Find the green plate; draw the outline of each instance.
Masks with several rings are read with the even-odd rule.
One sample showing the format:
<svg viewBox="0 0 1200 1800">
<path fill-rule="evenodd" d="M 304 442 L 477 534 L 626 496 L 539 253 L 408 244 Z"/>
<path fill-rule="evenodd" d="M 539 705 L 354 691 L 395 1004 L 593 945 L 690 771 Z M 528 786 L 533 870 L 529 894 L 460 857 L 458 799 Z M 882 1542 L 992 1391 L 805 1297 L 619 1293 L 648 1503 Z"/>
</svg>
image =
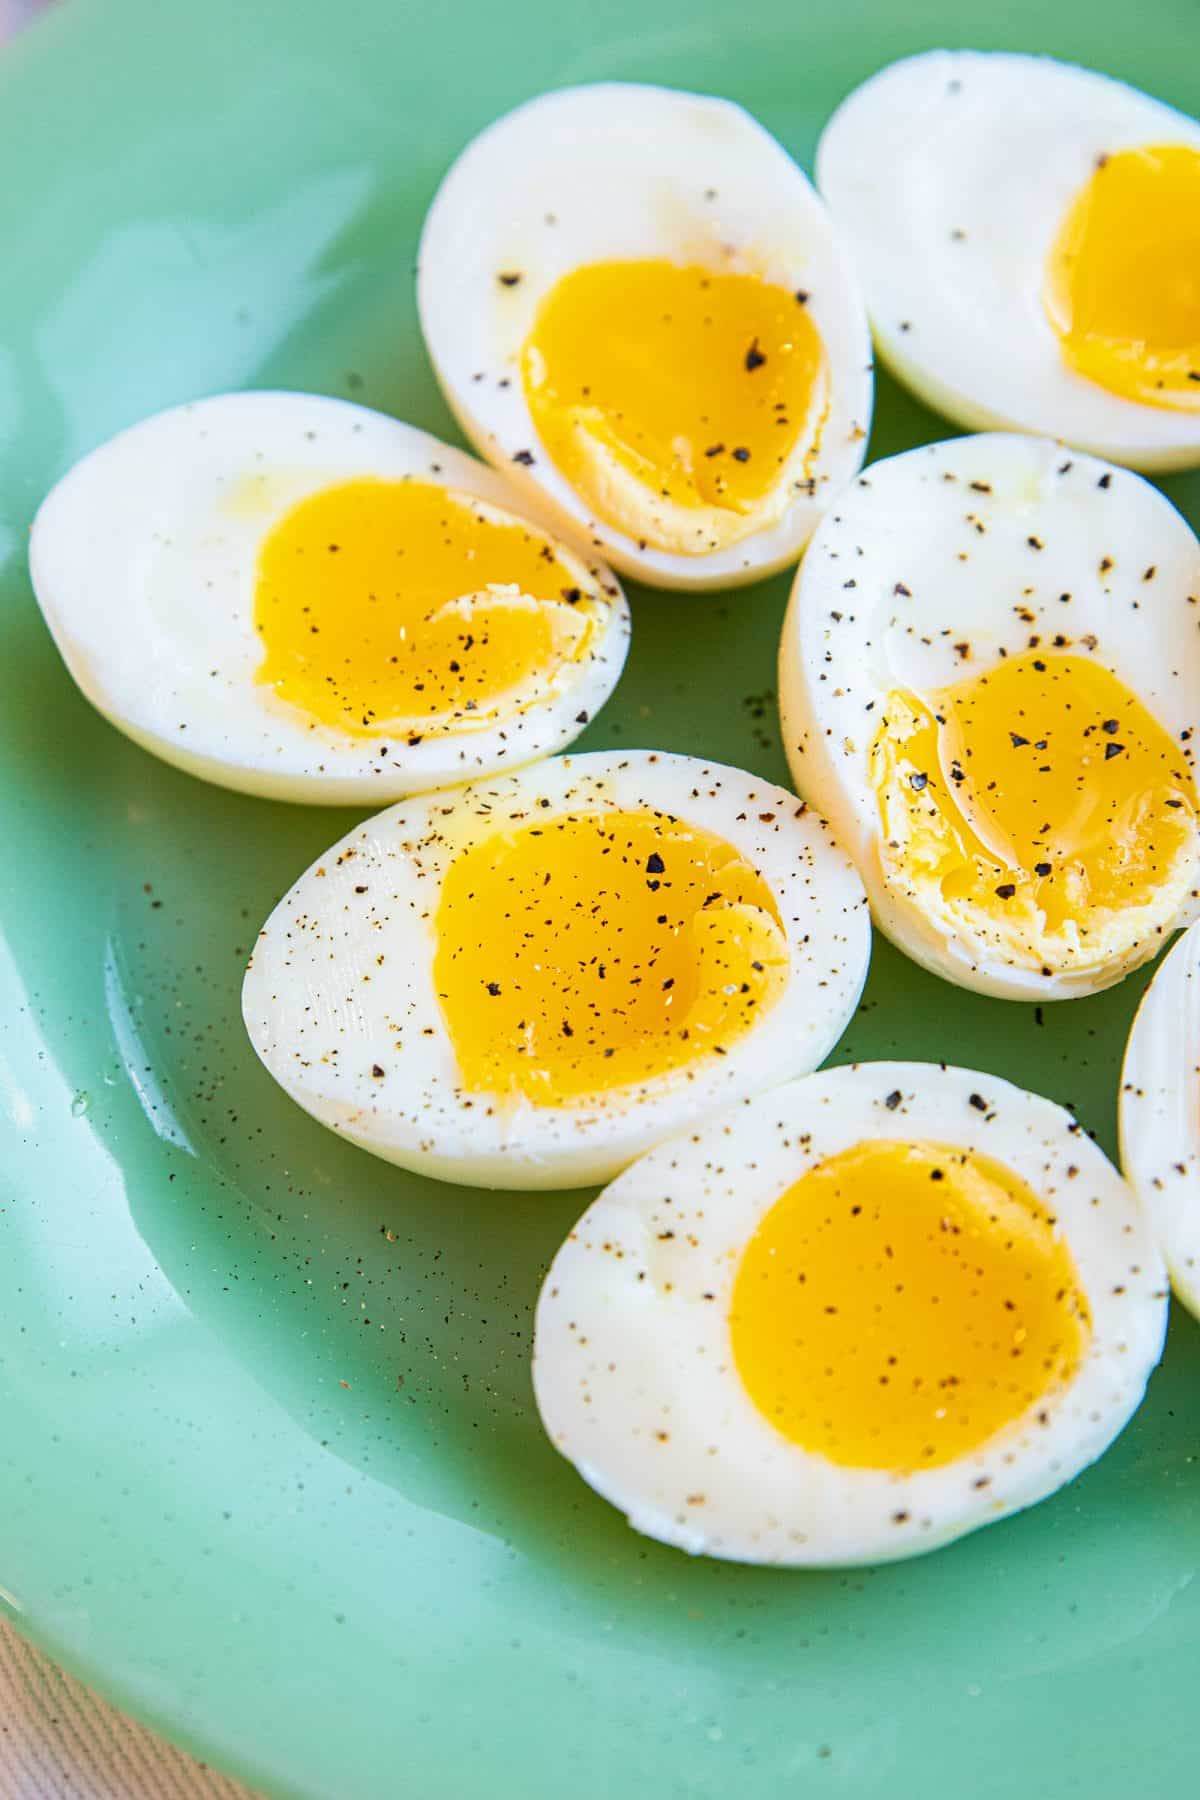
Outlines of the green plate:
<svg viewBox="0 0 1200 1800">
<path fill-rule="evenodd" d="M 1101 1465 L 1049 1503 L 920 1562 L 849 1574 L 801 1575 L 696 1562 L 640 1539 L 549 1449 L 536 1424 L 528 1371 L 531 1308 L 541 1272 L 581 1202 L 569 1196 L 496 1196 L 421 1183 L 342 1145 L 290 1105 L 258 1065 L 239 1026 L 238 985 L 254 929 L 296 873 L 347 825 L 347 815 L 241 800 L 174 773 L 114 734 L 77 696 L 37 615 L 24 570 L 25 529 L 42 491 L 78 454 L 145 412 L 219 388 L 279 384 L 349 395 L 451 435 L 416 329 L 411 269 L 420 220 L 442 170 L 474 130 L 539 88 L 601 77 L 640 78 L 732 93 L 808 163 L 821 122 L 842 93 L 888 58 L 942 42 L 1042 49 L 1119 74 L 1200 113 L 1200 44 L 1194 0 L 1013 0 L 964 21 L 961 0 L 884 0 L 825 12 L 775 0 L 471 0 L 447 10 L 370 0 L 74 0 L 6 54 L 0 69 L 0 569 L 0 842 L 0 1114 L 0 1601 L 17 1626 L 105 1693 L 197 1751 L 279 1795 L 427 1800 L 778 1800 L 782 1794 L 925 1800 L 1125 1800 L 1151 1771 L 1158 1793 L 1192 1792 L 1200 1622 L 1200 1331 L 1179 1313 L 1144 1410 Z M 635 645 L 621 689 L 583 742 L 652 745 L 718 757 L 784 779 L 770 693 L 786 580 L 723 599 L 635 595 Z M 1121 1045 L 1142 984 L 1047 1012 L 983 1001 L 938 984 L 880 944 L 866 997 L 839 1054 L 972 1061 L 1075 1104 L 1111 1151 Z M 879 455 L 945 433 L 943 424 L 883 381 L 872 451 Z M 1200 479 L 1166 486 L 1200 520 Z"/>
</svg>

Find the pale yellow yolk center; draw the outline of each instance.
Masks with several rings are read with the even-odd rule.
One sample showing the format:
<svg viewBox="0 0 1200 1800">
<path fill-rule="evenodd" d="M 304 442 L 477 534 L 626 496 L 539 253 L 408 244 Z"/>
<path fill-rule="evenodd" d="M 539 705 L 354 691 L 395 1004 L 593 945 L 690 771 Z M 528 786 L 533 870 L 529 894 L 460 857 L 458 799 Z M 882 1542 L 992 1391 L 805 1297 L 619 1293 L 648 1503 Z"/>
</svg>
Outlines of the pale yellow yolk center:
<svg viewBox="0 0 1200 1800">
<path fill-rule="evenodd" d="M 786 1438 L 841 1465 L 907 1472 L 945 1464 L 977 1449 L 1073 1379 L 1090 1338 L 1090 1317 L 1073 1260 L 1044 1204 L 1018 1176 L 991 1158 L 938 1144 L 869 1139 L 819 1164 L 793 1185 L 768 1212 L 742 1254 L 731 1299 L 730 1330 L 738 1374 L 752 1402 Z"/>
<path fill-rule="evenodd" d="M 583 265 L 562 278 L 544 297 L 522 353 L 523 379 L 534 424 L 551 458 L 572 485 L 603 520 L 656 547 L 697 554 L 746 534 L 792 498 L 791 480 L 806 474 L 794 461 L 814 439 L 814 412 L 824 397 L 825 361 L 822 343 L 801 295 L 751 275 L 647 260 Z"/>
<path fill-rule="evenodd" d="M 774 900 L 761 875 L 727 841 L 698 827 L 655 812 L 614 810 L 557 816 L 487 836 L 458 852 L 445 873 L 436 915 L 435 984 L 465 1087 L 549 1106 L 648 1081 L 725 1051 L 758 1021 L 786 985 L 790 954 Z"/>
<path fill-rule="evenodd" d="M 583 657 L 594 626 L 595 608 L 544 536 L 506 515 L 430 482 L 359 479 L 315 493 L 295 506 L 269 532 L 258 556 L 253 623 L 265 649 L 257 678 L 318 724 L 355 735 L 403 731 L 410 740 L 472 728 L 545 695 L 566 664 Z"/>
<path fill-rule="evenodd" d="M 1086 657 L 1063 653 L 1027 653 L 929 696 L 893 693 L 871 751 L 871 774 L 882 809 L 885 872 L 958 906 L 1012 928 L 1033 961 L 1054 962 L 1123 914 L 1155 905 L 1172 880 L 1188 880 L 1197 852 L 1197 796 L 1190 771 L 1179 746 L 1112 672 Z"/>
<path fill-rule="evenodd" d="M 1103 159 L 1073 201 L 1061 225 L 1046 272 L 1045 305 L 1068 362 L 1082 374 L 1118 396 L 1165 407 L 1200 411 L 1200 149 L 1179 145 L 1119 151 Z"/>
</svg>

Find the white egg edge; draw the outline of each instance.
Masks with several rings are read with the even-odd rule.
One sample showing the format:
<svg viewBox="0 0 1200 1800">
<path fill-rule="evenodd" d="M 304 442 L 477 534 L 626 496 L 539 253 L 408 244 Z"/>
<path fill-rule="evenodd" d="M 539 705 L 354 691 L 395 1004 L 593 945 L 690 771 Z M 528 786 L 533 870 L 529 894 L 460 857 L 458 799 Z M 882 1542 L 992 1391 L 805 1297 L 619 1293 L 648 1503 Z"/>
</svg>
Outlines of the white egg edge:
<svg viewBox="0 0 1200 1800">
<path fill-rule="evenodd" d="M 424 339 L 445 398 L 466 436 L 521 492 L 549 509 L 562 535 L 604 555 L 612 567 L 653 587 L 697 592 L 755 582 L 795 562 L 834 492 L 862 465 L 873 407 L 873 360 L 868 322 L 853 264 L 820 195 L 781 145 L 748 112 L 730 100 L 641 84 L 604 82 L 551 91 L 514 109 L 473 138 L 444 177 L 427 214 L 418 256 L 418 304 Z M 763 184 L 779 217 L 795 213 L 812 233 L 806 256 L 788 258 L 788 283 L 813 290 L 809 310 L 825 344 L 832 392 L 815 473 L 822 495 L 796 498 L 780 521 L 727 548 L 692 558 L 640 546 L 633 538 L 593 516 L 544 451 L 528 411 L 518 371 L 507 388 L 457 379 L 452 362 L 458 343 L 457 309 L 445 307 L 446 296 L 462 286 L 460 216 L 469 211 L 479 179 L 498 185 L 506 168 L 527 210 L 546 211 L 530 197 L 558 174 L 537 151 L 543 123 L 564 110 L 586 122 L 594 109 L 599 129 L 609 126 L 607 108 L 614 103 L 657 109 L 686 131 L 696 127 L 699 148 L 719 121 L 722 132 L 738 132 L 762 162 Z M 526 449 L 538 455 L 533 469 L 512 460 Z M 720 154 L 710 148 L 712 181 L 721 179 Z M 512 261 L 497 245 L 491 260 L 498 269 Z M 622 152 L 619 133 L 610 138 L 614 157 Z"/>
<path fill-rule="evenodd" d="M 1136 1013 L 1123 1060 L 1120 1102 L 1121 1162 L 1145 1209 L 1165 1259 L 1179 1300 L 1200 1320 L 1200 923 L 1192 925 L 1175 943 L 1155 973 Z"/>
<path fill-rule="evenodd" d="M 1109 392 L 1067 366 L 1047 323 L 1038 321 L 1054 351 L 1053 387 L 1059 397 L 1032 409 L 984 404 L 965 379 L 948 380 L 938 365 L 938 348 L 921 358 L 913 333 L 900 330 L 900 321 L 922 309 L 914 299 L 896 299 L 886 275 L 874 267 L 881 246 L 876 241 L 855 244 L 876 351 L 889 370 L 925 404 L 970 431 L 1012 430 L 1057 435 L 1078 448 L 1149 475 L 1192 468 L 1200 462 L 1200 417 L 1147 406 Z M 1022 84 L 1051 70 L 1066 80 L 1082 82 L 1133 119 L 1169 126 L 1173 138 L 1200 146 L 1200 124 L 1130 85 L 1096 71 L 1048 57 L 1008 51 L 940 50 L 924 51 L 889 64 L 852 91 L 837 107 L 823 130 L 816 152 L 816 182 L 842 232 L 854 243 L 853 208 L 840 175 L 844 168 L 853 167 L 864 138 L 885 168 L 898 167 L 914 120 L 944 95 L 948 83 L 974 64 L 1006 69 Z M 1072 433 L 1067 410 L 1071 398 L 1091 408 L 1100 393 L 1117 427 Z M 914 248 L 906 243 L 901 262 L 907 268 Z M 1098 155 L 1110 145 L 1098 137 L 1093 148 Z"/>
<path fill-rule="evenodd" d="M 821 551 L 847 515 L 831 511 L 818 529 L 794 580 L 781 634 L 778 662 L 778 687 L 785 755 L 796 787 L 828 820 L 855 861 L 868 891 L 876 926 L 911 959 L 940 977 L 968 989 L 1000 999 L 1046 1002 L 1083 997 L 1122 980 L 1133 965 L 1123 963 L 1104 980 L 1087 973 L 1078 978 L 1065 974 L 1048 977 L 1013 967 L 1001 971 L 984 969 L 960 944 L 943 936 L 908 907 L 899 908 L 885 886 L 879 854 L 880 824 L 875 796 L 863 774 L 847 760 L 835 762 L 826 745 L 825 713 L 820 688 L 810 680 L 802 620 L 836 592 L 821 580 Z M 868 488 L 890 464 L 909 459 L 945 459 L 959 465 L 964 474 L 986 473 L 990 454 L 1011 455 L 1023 446 L 1052 460 L 1065 456 L 1122 481 L 1142 482 L 1138 475 L 1062 445 L 1059 441 L 1018 433 L 982 433 L 920 446 L 873 464 L 857 479 Z M 1142 481 L 1147 503 L 1159 514 L 1163 538 L 1172 533 L 1193 554 L 1200 582 L 1200 546 L 1187 520 L 1159 490 Z M 843 652 L 843 667 L 869 667 L 866 644 L 858 644 Z M 1116 669 L 1154 713 L 1156 704 L 1128 669 Z M 1191 922 L 1200 899 L 1195 901 L 1164 933 Z M 853 503 L 854 483 L 841 496 L 847 512 Z"/>
<path fill-rule="evenodd" d="M 525 1188 L 577 1187 L 606 1180 L 648 1147 L 731 1100 L 817 1066 L 840 1037 L 859 1000 L 870 957 L 869 915 L 859 876 L 818 817 L 781 788 L 716 763 L 648 750 L 555 757 L 517 775 L 400 803 L 354 829 L 314 864 L 275 908 L 260 935 L 243 987 L 243 1015 L 250 1040 L 267 1069 L 300 1106 L 339 1135 L 400 1166 L 444 1180 L 471 1185 Z M 685 817 L 725 837 L 759 869 L 778 900 L 793 960 L 789 986 L 757 1025 L 731 1045 L 726 1055 L 591 1104 L 556 1109 L 515 1102 L 503 1110 L 460 1090 L 457 1064 L 433 986 L 434 912 L 440 880 L 433 851 L 428 878 L 401 845 L 442 827 L 443 809 L 488 806 L 469 835 L 485 835 L 513 811 L 540 819 L 598 801 L 632 810 L 646 806 Z M 367 1015 L 359 997 L 374 954 L 384 954 L 390 1016 L 402 1024 L 400 1034 Z M 343 932 L 326 939 L 321 916 L 359 918 L 370 941 L 364 958 Z M 703 798 L 688 811 L 689 791 L 703 783 Z M 319 879 L 322 915 L 308 910 Z"/>
<path fill-rule="evenodd" d="M 81 692 L 113 726 L 153 755 L 218 786 L 261 797 L 317 804 L 365 805 L 442 788 L 506 767 L 517 767 L 568 747 L 608 699 L 623 669 L 630 631 L 629 603 L 608 568 L 565 544 L 543 509 L 532 509 L 486 464 L 423 431 L 366 407 L 331 397 L 273 389 L 214 395 L 168 409 L 128 427 L 78 460 L 47 494 L 32 523 L 29 557 L 35 595 L 63 660 Z M 353 455 L 307 483 L 307 493 L 358 476 L 429 478 L 496 507 L 550 539 L 589 595 L 604 595 L 607 608 L 593 651 L 557 694 L 477 732 L 430 737 L 416 746 L 387 739 L 389 755 L 381 758 L 380 737 L 355 738 L 313 725 L 251 682 L 255 718 L 269 744 L 225 753 L 216 742 L 197 749 L 180 734 L 191 718 L 170 724 L 152 682 L 123 697 L 96 667 L 103 650 L 89 638 L 85 609 L 96 580 L 88 505 L 97 470 L 129 464 L 132 474 L 140 452 L 162 459 L 167 469 L 196 433 L 230 426 L 252 443 L 255 425 L 265 419 L 272 434 L 282 414 L 297 433 L 318 427 L 337 434 L 342 451 L 353 434 Z M 252 571 L 242 571 L 248 607 L 251 602 Z M 261 472 L 248 459 L 245 474 Z"/>
<path fill-rule="evenodd" d="M 1117 1170 L 1061 1107 L 988 1074 L 938 1064 L 855 1064 L 806 1077 L 751 1099 L 694 1132 L 659 1145 L 604 1190 L 558 1252 L 543 1284 L 536 1311 L 533 1374 L 536 1400 L 549 1438 L 594 1489 L 624 1513 L 634 1529 L 693 1554 L 791 1567 L 837 1567 L 889 1561 L 926 1552 L 1050 1496 L 1098 1458 L 1130 1420 L 1161 1354 L 1167 1317 L 1167 1278 L 1134 1195 Z M 730 1369 L 726 1313 L 740 1251 L 769 1205 L 808 1168 L 869 1135 L 933 1140 L 993 1155 L 1053 1202 L 1092 1309 L 1093 1333 L 1080 1370 L 1064 1391 L 1037 1403 L 1044 1425 L 1027 1416 L 963 1459 L 911 1475 L 842 1467 L 790 1443 L 759 1413 Z M 670 1249 L 708 1224 L 719 1211 L 713 1254 L 694 1278 L 713 1299 L 656 1296 L 650 1265 L 659 1248 L 659 1225 L 680 1225 Z M 1120 1249 L 1095 1243 L 1093 1198 L 1118 1213 Z M 664 1191 L 703 1196 L 705 1224 L 662 1207 Z M 629 1366 L 636 1396 L 604 1389 L 605 1378 Z M 599 1278 L 582 1243 L 585 1235 L 608 1251 Z M 731 1160 L 740 1133 L 750 1139 L 745 1161 Z M 706 1188 L 718 1154 L 723 1191 Z M 588 1403 L 579 1403 L 579 1378 L 590 1369 Z M 666 1444 L 654 1433 L 670 1423 Z"/>
</svg>

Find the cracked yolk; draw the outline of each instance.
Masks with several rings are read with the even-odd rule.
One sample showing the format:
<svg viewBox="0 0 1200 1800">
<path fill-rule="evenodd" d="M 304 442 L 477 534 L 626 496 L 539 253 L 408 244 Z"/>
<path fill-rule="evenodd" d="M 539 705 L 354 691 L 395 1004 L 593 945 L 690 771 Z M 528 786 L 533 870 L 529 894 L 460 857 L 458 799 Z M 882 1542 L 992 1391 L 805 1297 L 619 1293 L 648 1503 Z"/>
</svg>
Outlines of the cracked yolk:
<svg viewBox="0 0 1200 1800">
<path fill-rule="evenodd" d="M 807 474 L 801 463 L 826 386 L 824 348 L 801 295 L 746 273 L 717 273 L 703 267 L 649 260 L 582 265 L 559 280 L 542 301 L 522 356 L 525 391 L 535 427 L 553 462 L 600 518 L 654 547 L 696 554 L 740 538 L 777 517 L 792 496 L 791 482 Z"/>
<path fill-rule="evenodd" d="M 435 923 L 434 981 L 466 1088 L 548 1105 L 564 1104 L 659 1077 L 726 1051 L 776 999 L 786 984 L 790 954 L 773 895 L 756 869 L 726 841 L 698 827 L 656 812 L 615 810 L 563 815 L 490 835 L 458 852 L 444 875 Z"/>
<path fill-rule="evenodd" d="M 1069 364 L 1083 375 L 1118 396 L 1162 407 L 1200 411 L 1200 149 L 1179 145 L 1119 151 L 1103 158 L 1073 201 L 1060 228 L 1046 271 L 1045 306 Z"/>
<path fill-rule="evenodd" d="M 997 924 L 1036 961 L 1054 962 L 1077 956 L 1084 940 L 1102 941 L 1112 920 L 1178 899 L 1171 886 L 1192 879 L 1197 845 L 1197 797 L 1191 773 L 1180 748 L 1125 685 L 1105 667 L 1081 655 L 1030 653 L 1000 661 L 992 670 L 925 697 L 893 692 L 871 751 L 871 772 L 883 819 L 885 875 L 952 908 L 964 908 Z"/>
<path fill-rule="evenodd" d="M 299 503 L 274 526 L 260 548 L 253 622 L 265 650 L 257 678 L 320 725 L 357 735 L 404 731 L 411 742 L 487 724 L 553 692 L 556 675 L 583 655 L 592 631 L 594 605 L 547 539 L 507 514 L 431 482 L 358 479 L 317 492 Z"/>
<path fill-rule="evenodd" d="M 741 1256 L 731 1302 L 730 1329 L 738 1374 L 752 1402 L 786 1438 L 841 1465 L 904 1472 L 945 1464 L 977 1449 L 1074 1377 L 1090 1338 L 1090 1318 L 1074 1261 L 1046 1207 L 1020 1177 L 989 1157 L 937 1144 L 868 1139 L 814 1167 L 781 1196 L 763 1219 Z"/>
</svg>

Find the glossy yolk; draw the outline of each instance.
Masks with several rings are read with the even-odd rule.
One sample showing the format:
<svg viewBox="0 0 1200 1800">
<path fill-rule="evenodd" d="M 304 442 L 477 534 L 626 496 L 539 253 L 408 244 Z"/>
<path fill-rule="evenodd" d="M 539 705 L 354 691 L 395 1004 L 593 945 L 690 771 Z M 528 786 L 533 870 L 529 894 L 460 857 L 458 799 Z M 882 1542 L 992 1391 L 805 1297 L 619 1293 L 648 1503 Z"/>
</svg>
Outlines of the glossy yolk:
<svg viewBox="0 0 1200 1800">
<path fill-rule="evenodd" d="M 802 296 L 753 276 L 647 260 L 583 265 L 562 278 L 543 299 L 522 356 L 525 390 L 535 426 L 554 463 L 601 518 L 659 547 L 697 552 L 710 549 L 714 531 L 723 538 L 752 528 L 765 499 L 778 488 L 802 441 L 812 440 L 814 405 L 823 393 L 825 353 Z"/>
<path fill-rule="evenodd" d="M 444 876 L 436 918 L 435 984 L 466 1088 L 548 1105 L 566 1103 L 649 1080 L 725 1051 L 762 1016 L 786 984 L 790 956 L 774 901 L 762 877 L 728 842 L 693 825 L 650 811 L 612 811 L 563 815 L 488 836 L 458 852 Z"/>
<path fill-rule="evenodd" d="M 1067 211 L 1047 267 L 1045 305 L 1069 363 L 1082 374 L 1117 395 L 1153 405 L 1200 410 L 1200 150 L 1185 145 L 1119 151 L 1102 159 Z"/>
<path fill-rule="evenodd" d="M 767 1213 L 741 1257 L 732 1296 L 730 1325 L 737 1370 L 751 1401 L 786 1438 L 841 1465 L 904 1472 L 945 1464 L 977 1449 L 1074 1377 L 1091 1334 L 1088 1310 L 1074 1262 L 1047 1209 L 1023 1181 L 991 1158 L 936 1144 L 868 1139 L 816 1166 L 792 1186 Z"/>
<path fill-rule="evenodd" d="M 295 506 L 266 536 L 258 560 L 253 620 L 265 652 L 257 678 L 319 724 L 351 735 L 404 731 L 410 741 L 485 724 L 552 691 L 555 676 L 585 653 L 595 610 L 545 537 L 494 509 L 429 482 L 359 479 L 315 493 Z"/>
<path fill-rule="evenodd" d="M 880 799 L 890 855 L 935 884 L 943 897 L 1026 927 L 1032 936 L 1089 932 L 1123 910 L 1151 902 L 1167 878 L 1195 853 L 1197 795 L 1185 759 L 1162 727 L 1113 673 L 1087 657 L 1030 653 L 1000 661 L 992 670 L 923 698 L 907 693 L 892 694 L 871 754 L 871 774 Z"/>
</svg>

